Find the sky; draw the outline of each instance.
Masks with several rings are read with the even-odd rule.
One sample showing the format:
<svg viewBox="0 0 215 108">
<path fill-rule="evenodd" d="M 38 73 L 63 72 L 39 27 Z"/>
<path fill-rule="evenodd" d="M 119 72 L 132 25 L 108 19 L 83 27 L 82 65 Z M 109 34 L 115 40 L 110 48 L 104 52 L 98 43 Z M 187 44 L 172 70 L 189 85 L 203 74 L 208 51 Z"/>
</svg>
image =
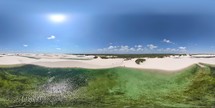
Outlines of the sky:
<svg viewBox="0 0 215 108">
<path fill-rule="evenodd" d="M 215 0 L 15 0 L 0 0 L 0 52 L 21 52 L 50 53 L 135 53 L 139 54 L 146 53 L 215 53 Z"/>
</svg>

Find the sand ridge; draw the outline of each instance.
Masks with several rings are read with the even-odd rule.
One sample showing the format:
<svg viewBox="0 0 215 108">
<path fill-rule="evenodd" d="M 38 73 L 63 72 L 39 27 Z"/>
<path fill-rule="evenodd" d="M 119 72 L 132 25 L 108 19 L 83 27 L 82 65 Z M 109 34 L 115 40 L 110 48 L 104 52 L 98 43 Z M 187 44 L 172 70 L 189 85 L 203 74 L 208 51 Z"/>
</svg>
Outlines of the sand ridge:
<svg viewBox="0 0 215 108">
<path fill-rule="evenodd" d="M 144 58 L 147 60 L 139 65 L 135 63 L 135 60 L 137 59 L 125 60 L 121 58 L 109 59 L 103 59 L 99 58 L 95 59 L 93 57 L 95 56 L 87 56 L 71 55 L 61 54 L 57 55 L 51 54 L 42 55 L 42 54 L 38 55 L 32 54 L 26 54 L 24 55 L 1 55 L 0 60 L 0 65 L 7 65 L 26 64 L 30 64 L 54 68 L 78 68 L 99 69 L 105 68 L 122 67 L 134 68 L 145 69 L 153 69 L 171 71 L 175 71 L 183 69 L 190 66 L 194 64 L 202 63 L 211 64 L 215 65 L 215 58 L 195 58 L 188 56 L 175 57 L 155 58 Z"/>
</svg>

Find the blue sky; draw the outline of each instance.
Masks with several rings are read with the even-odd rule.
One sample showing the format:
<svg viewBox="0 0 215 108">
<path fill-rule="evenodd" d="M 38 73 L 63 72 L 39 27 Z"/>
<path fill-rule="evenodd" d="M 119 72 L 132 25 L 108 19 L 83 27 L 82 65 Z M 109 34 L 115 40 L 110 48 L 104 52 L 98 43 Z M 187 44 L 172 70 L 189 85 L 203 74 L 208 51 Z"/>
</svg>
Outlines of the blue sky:
<svg viewBox="0 0 215 108">
<path fill-rule="evenodd" d="M 215 53 L 215 0 L 92 0 L 90 1 L 82 0 L 6 0 L 0 0 L 0 52 L 27 52 L 62 53 L 186 53 Z"/>
</svg>

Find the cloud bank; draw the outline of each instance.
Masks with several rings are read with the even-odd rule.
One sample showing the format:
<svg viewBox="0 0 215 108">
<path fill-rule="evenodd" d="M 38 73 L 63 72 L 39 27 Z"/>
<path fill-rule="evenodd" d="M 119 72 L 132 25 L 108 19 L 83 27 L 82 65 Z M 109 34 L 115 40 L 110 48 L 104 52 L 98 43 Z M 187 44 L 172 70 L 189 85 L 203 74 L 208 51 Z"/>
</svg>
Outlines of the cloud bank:
<svg viewBox="0 0 215 108">
<path fill-rule="evenodd" d="M 157 48 L 159 47 L 152 44 L 150 44 L 146 46 L 148 47 L 148 48 L 152 50 Z"/>
<path fill-rule="evenodd" d="M 111 45 L 105 48 L 103 48 L 97 49 L 97 52 L 100 53 L 135 53 L 133 54 L 138 53 L 136 54 L 141 53 L 185 53 L 187 52 L 187 48 L 182 46 L 177 48 L 157 48 L 159 47 L 153 44 L 149 44 L 145 46 L 141 45 L 128 46 L 128 45 L 115 46 Z"/>
</svg>

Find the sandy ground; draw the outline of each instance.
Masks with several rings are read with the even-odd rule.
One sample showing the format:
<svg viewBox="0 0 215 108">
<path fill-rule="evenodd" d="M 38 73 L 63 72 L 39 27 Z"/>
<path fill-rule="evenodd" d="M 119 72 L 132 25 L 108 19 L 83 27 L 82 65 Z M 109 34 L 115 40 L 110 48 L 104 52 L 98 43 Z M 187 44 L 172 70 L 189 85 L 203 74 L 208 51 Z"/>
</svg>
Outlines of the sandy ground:
<svg viewBox="0 0 215 108">
<path fill-rule="evenodd" d="M 65 67 L 78 68 L 100 69 L 102 68 L 123 67 L 135 68 L 146 69 L 154 69 L 170 71 L 175 71 L 183 69 L 194 64 L 202 63 L 211 64 L 215 65 L 215 58 L 196 58 L 188 56 L 176 57 L 156 58 L 144 58 L 147 60 L 139 65 L 135 63 L 136 58 L 131 60 L 117 59 L 103 59 L 99 58 L 95 59 L 93 57 L 95 56 L 80 56 L 74 55 L 58 54 L 60 55 L 54 54 L 23 54 L 21 55 L 0 55 L 0 65 L 8 65 L 27 64 L 31 64 L 48 67 L 65 68 Z"/>
</svg>

